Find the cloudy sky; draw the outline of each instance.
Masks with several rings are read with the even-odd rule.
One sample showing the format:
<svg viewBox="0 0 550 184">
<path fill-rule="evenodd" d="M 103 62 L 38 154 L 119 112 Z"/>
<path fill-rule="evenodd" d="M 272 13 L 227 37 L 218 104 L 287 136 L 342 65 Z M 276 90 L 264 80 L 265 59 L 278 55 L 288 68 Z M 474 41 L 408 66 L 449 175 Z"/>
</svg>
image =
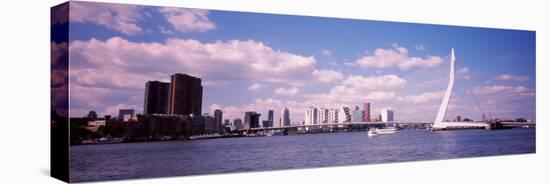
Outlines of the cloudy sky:
<svg viewBox="0 0 550 184">
<path fill-rule="evenodd" d="M 446 120 L 458 116 L 481 119 L 481 108 L 488 115 L 499 118 L 535 118 L 535 32 L 523 31 L 472 28 L 341 19 L 172 8 L 75 2 L 71 2 L 69 50 L 70 56 L 70 88 L 71 116 L 82 116 L 92 109 L 103 115 L 107 114 L 116 115 L 119 108 L 132 108 L 142 113 L 145 82 L 152 80 L 169 81 L 169 76 L 174 73 L 185 73 L 203 78 L 203 112 L 211 112 L 215 109 L 222 109 L 226 118 L 242 118 L 244 111 L 254 110 L 263 114 L 261 119 L 266 119 L 267 109 L 273 109 L 277 120 L 282 107 L 289 107 L 292 121 L 302 121 L 305 108 L 311 106 L 334 108 L 341 106 L 361 106 L 363 102 L 371 102 L 372 117 L 382 108 L 388 107 L 394 109 L 397 120 L 433 120 L 448 81 L 450 49 L 455 47 L 457 60 L 456 67 L 457 77 Z M 52 42 L 52 46 L 62 47 L 64 43 Z"/>
</svg>

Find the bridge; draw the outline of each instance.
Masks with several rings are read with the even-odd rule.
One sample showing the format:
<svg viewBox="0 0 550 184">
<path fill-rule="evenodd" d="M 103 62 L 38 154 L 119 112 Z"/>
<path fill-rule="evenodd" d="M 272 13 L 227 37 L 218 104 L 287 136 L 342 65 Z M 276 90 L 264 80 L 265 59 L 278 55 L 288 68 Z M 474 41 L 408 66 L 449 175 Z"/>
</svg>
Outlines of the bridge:
<svg viewBox="0 0 550 184">
<path fill-rule="evenodd" d="M 392 121 L 390 122 L 351 122 L 337 123 L 327 124 L 329 123 L 322 124 L 300 125 L 293 125 L 277 127 L 266 127 L 250 128 L 249 130 L 255 131 L 262 130 L 276 130 L 294 128 L 307 128 L 312 127 L 310 128 L 321 127 L 341 127 L 357 125 L 363 125 L 380 126 L 384 126 L 390 124 L 423 124 L 421 125 L 433 124 L 433 122 L 411 121 Z"/>
<path fill-rule="evenodd" d="M 448 105 L 452 90 L 454 86 L 455 76 L 455 61 L 456 61 L 454 49 L 453 47 L 451 50 L 451 58 L 449 78 L 449 82 L 442 101 L 436 117 L 431 130 L 435 131 L 438 130 L 460 129 L 469 128 L 482 128 L 487 130 L 491 130 L 491 124 L 483 122 L 444 122 L 443 120 L 447 111 Z"/>
<path fill-rule="evenodd" d="M 474 122 L 470 121 L 466 122 L 453 122 L 443 121 L 447 110 L 451 94 L 454 86 L 455 78 L 455 64 L 456 60 L 455 56 L 454 47 L 451 50 L 451 59 L 449 77 L 449 82 L 441 103 L 438 112 L 434 121 L 403 121 L 381 122 L 348 122 L 328 124 L 295 125 L 284 126 L 280 127 L 261 127 L 237 130 L 237 132 L 253 132 L 273 130 L 285 130 L 283 131 L 296 130 L 302 128 L 342 128 L 352 126 L 366 126 L 370 127 L 381 126 L 385 126 L 389 124 L 400 125 L 420 125 L 428 128 L 433 131 L 460 129 L 467 129 L 476 128 L 489 130 L 496 126 L 494 123 L 486 122 Z M 525 123 L 517 122 L 501 122 L 502 125 L 513 126 L 535 126 L 534 122 Z"/>
</svg>

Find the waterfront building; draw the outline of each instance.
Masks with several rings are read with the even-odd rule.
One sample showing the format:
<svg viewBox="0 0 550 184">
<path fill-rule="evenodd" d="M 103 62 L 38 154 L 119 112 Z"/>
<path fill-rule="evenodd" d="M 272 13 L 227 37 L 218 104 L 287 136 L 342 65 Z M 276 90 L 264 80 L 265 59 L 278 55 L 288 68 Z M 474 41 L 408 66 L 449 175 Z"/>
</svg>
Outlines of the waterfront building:
<svg viewBox="0 0 550 184">
<path fill-rule="evenodd" d="M 223 114 L 221 110 L 220 109 L 216 109 L 214 112 L 215 122 L 215 128 L 217 132 L 222 132 L 222 122 Z"/>
<path fill-rule="evenodd" d="M 87 126 L 85 128 L 90 131 L 95 132 L 96 132 L 99 127 L 101 126 L 105 126 L 106 124 L 106 120 L 104 119 L 96 119 L 94 120 L 88 121 Z"/>
<path fill-rule="evenodd" d="M 195 135 L 199 134 L 203 134 L 205 129 L 205 116 L 201 115 L 191 114 L 192 128 L 192 134 Z"/>
<path fill-rule="evenodd" d="M 259 121 L 261 114 L 254 111 L 248 111 L 250 112 L 245 112 L 244 122 L 245 128 L 256 128 L 260 127 Z"/>
<path fill-rule="evenodd" d="M 318 110 L 316 107 L 310 107 L 305 111 L 304 124 L 307 125 L 311 125 L 318 124 L 318 119 L 319 115 Z"/>
<path fill-rule="evenodd" d="M 148 81 L 145 86 L 144 104 L 143 108 L 145 109 L 143 113 L 147 115 L 152 114 L 164 114 L 168 113 L 168 103 L 169 95 L 170 83 L 155 81 Z"/>
<path fill-rule="evenodd" d="M 202 96 L 203 88 L 201 83 L 201 79 L 184 74 L 178 74 L 171 75 L 171 80 L 169 92 L 169 99 L 168 103 L 169 107 L 169 114 L 175 114 L 186 115 L 193 114 L 200 115 L 202 107 Z"/>
<path fill-rule="evenodd" d="M 274 122 L 274 111 L 270 109 L 269 111 L 268 109 L 268 117 L 267 121 L 269 121 L 270 127 L 272 127 Z"/>
<path fill-rule="evenodd" d="M 243 124 L 242 119 L 238 118 L 234 118 L 236 119 L 233 119 L 233 126 L 237 129 L 241 129 L 243 128 Z"/>
<path fill-rule="evenodd" d="M 366 102 L 368 103 L 364 103 L 363 106 L 364 114 L 363 121 L 365 122 L 369 122 L 371 121 L 370 112 L 370 103 Z"/>
<path fill-rule="evenodd" d="M 330 124 L 334 124 L 338 123 L 338 109 L 330 109 L 328 115 L 328 123 Z"/>
<path fill-rule="evenodd" d="M 119 109 L 118 119 L 121 120 L 125 121 L 129 121 L 134 115 L 134 109 Z"/>
<path fill-rule="evenodd" d="M 360 109 L 360 107 L 359 106 L 355 106 L 355 107 L 352 113 L 352 117 L 351 122 L 362 122 L 364 117 L 364 110 Z"/>
<path fill-rule="evenodd" d="M 216 126 L 217 122 L 215 117 L 211 116 L 207 113 L 206 113 L 202 116 L 204 116 L 204 125 L 205 125 L 204 129 L 204 133 L 214 133 L 218 132 L 218 127 L 220 126 Z"/>
<path fill-rule="evenodd" d="M 385 108 L 381 110 L 381 121 L 384 122 L 390 122 L 394 121 L 394 114 L 393 110 L 392 110 L 388 108 Z"/>
<path fill-rule="evenodd" d="M 270 121 L 269 120 L 266 120 L 262 121 L 262 126 L 263 128 L 272 127 L 272 125 Z"/>
<path fill-rule="evenodd" d="M 349 107 L 345 107 L 343 106 L 341 107 L 340 108 L 338 114 L 338 123 L 351 122 L 351 119 L 352 115 Z"/>
<path fill-rule="evenodd" d="M 285 107 L 285 108 L 282 109 L 281 114 L 280 120 L 280 124 L 281 128 L 283 126 L 289 126 L 291 121 L 290 122 L 290 118 L 289 109 Z"/>
<path fill-rule="evenodd" d="M 324 108 L 320 108 L 318 112 L 319 124 L 328 124 L 329 109 Z"/>
<path fill-rule="evenodd" d="M 224 122 L 225 127 L 226 126 L 230 126 L 231 124 L 230 125 L 230 120 L 229 119 L 225 119 Z"/>
</svg>

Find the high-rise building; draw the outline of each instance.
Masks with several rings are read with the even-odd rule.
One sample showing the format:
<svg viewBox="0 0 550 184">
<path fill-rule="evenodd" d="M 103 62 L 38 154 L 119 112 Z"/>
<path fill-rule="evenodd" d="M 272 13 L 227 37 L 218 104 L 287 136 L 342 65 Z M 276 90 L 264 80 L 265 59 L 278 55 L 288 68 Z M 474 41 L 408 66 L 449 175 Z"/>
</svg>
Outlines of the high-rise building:
<svg viewBox="0 0 550 184">
<path fill-rule="evenodd" d="M 333 124 L 338 123 L 338 109 L 330 109 L 329 111 L 328 118 L 328 122 L 329 124 Z"/>
<path fill-rule="evenodd" d="M 171 75 L 170 91 L 169 100 L 169 114 L 179 114 L 183 115 L 196 114 L 200 115 L 202 107 L 202 90 L 201 79 L 184 74 L 178 74 Z"/>
<path fill-rule="evenodd" d="M 205 133 L 205 126 L 206 128 L 205 121 L 205 116 L 201 115 L 192 114 L 191 116 L 192 120 L 192 134 L 197 135 L 197 134 L 201 134 Z"/>
<path fill-rule="evenodd" d="M 251 112 L 245 112 L 244 122 L 245 126 L 245 127 L 252 128 L 256 128 L 260 127 L 260 118 L 261 114 L 253 111 L 249 111 Z"/>
<path fill-rule="evenodd" d="M 219 132 L 223 131 L 222 130 L 222 118 L 223 118 L 222 116 L 223 114 L 221 110 L 217 109 L 214 111 L 215 123 L 215 129 Z"/>
<path fill-rule="evenodd" d="M 355 107 L 352 113 L 352 120 L 350 121 L 355 122 L 362 122 L 364 117 L 364 110 L 360 109 L 359 106 L 355 106 Z"/>
<path fill-rule="evenodd" d="M 318 119 L 319 123 L 320 124 L 326 124 L 328 123 L 329 109 L 324 108 L 320 108 L 318 112 L 319 116 L 318 115 L 319 121 Z"/>
<path fill-rule="evenodd" d="M 281 128 L 283 126 L 289 126 L 290 124 L 290 118 L 289 109 L 285 107 L 285 108 L 282 109 L 281 114 L 280 120 L 280 124 Z"/>
<path fill-rule="evenodd" d="M 274 111 L 270 109 L 269 111 L 268 109 L 268 117 L 267 121 L 271 122 L 269 123 L 272 127 L 273 126 L 274 118 Z"/>
<path fill-rule="evenodd" d="M 234 118 L 236 119 L 233 119 L 233 126 L 237 129 L 242 129 L 243 127 L 242 119 L 238 118 Z"/>
<path fill-rule="evenodd" d="M 229 126 L 230 124 L 230 120 L 229 119 L 225 119 L 224 122 L 224 126 Z"/>
<path fill-rule="evenodd" d="M 262 127 L 265 128 L 273 126 L 271 125 L 270 122 L 271 121 L 265 120 L 263 121 L 262 122 Z"/>
<path fill-rule="evenodd" d="M 118 119 L 121 120 L 126 120 L 131 119 L 134 115 L 134 109 L 119 109 Z"/>
<path fill-rule="evenodd" d="M 383 108 L 385 109 L 382 109 L 380 115 L 381 113 L 381 121 L 384 122 L 390 122 L 394 121 L 394 114 L 393 110 L 387 108 Z"/>
<path fill-rule="evenodd" d="M 144 114 L 167 114 L 168 112 L 168 105 L 169 95 L 170 83 L 161 82 L 157 81 L 150 81 L 145 84 L 144 107 Z"/>
<path fill-rule="evenodd" d="M 366 102 L 368 103 L 364 103 L 363 105 L 364 115 L 363 121 L 365 122 L 369 122 L 371 121 L 370 112 L 370 103 Z"/>
<path fill-rule="evenodd" d="M 218 129 L 216 125 L 216 118 L 212 116 L 207 113 L 206 113 L 202 116 L 204 116 L 205 128 L 205 132 L 203 133 L 214 133 L 218 132 Z"/>
<path fill-rule="evenodd" d="M 351 122 L 351 119 L 352 115 L 350 110 L 349 107 L 340 107 L 338 114 L 338 123 Z"/>
<path fill-rule="evenodd" d="M 315 107 L 308 107 L 310 108 L 306 109 L 304 120 L 304 124 L 307 125 L 313 125 L 318 124 L 319 120 L 319 113 L 317 108 Z"/>
</svg>

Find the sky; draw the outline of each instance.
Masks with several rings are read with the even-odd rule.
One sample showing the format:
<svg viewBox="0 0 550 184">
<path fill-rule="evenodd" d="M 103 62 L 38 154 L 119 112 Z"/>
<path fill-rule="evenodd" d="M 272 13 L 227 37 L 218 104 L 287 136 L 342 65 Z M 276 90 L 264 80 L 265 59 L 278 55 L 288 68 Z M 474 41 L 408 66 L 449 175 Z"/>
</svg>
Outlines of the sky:
<svg viewBox="0 0 550 184">
<path fill-rule="evenodd" d="M 70 115 L 74 117 L 84 116 L 92 109 L 100 115 L 116 115 L 121 108 L 133 108 L 140 114 L 143 109 L 145 82 L 155 80 L 169 82 L 169 76 L 175 73 L 185 73 L 201 78 L 203 86 L 203 113 L 211 113 L 216 109 L 222 109 L 225 119 L 243 118 L 245 111 L 256 111 L 262 114 L 261 119 L 267 119 L 268 108 L 275 110 L 275 120 L 279 119 L 283 107 L 289 108 L 292 123 L 303 121 L 305 109 L 310 106 L 329 108 L 338 108 L 342 106 L 361 106 L 366 102 L 371 103 L 371 116 L 376 116 L 383 107 L 393 109 L 397 120 L 433 121 L 448 81 L 450 50 L 454 47 L 456 54 L 456 80 L 446 116 L 450 121 L 457 116 L 480 120 L 482 112 L 494 118 L 523 118 L 535 120 L 535 32 L 528 31 L 464 27 L 330 18 L 176 8 L 80 2 L 71 2 L 69 43 L 52 41 L 52 48 L 68 48 L 70 61 Z"/>
</svg>

